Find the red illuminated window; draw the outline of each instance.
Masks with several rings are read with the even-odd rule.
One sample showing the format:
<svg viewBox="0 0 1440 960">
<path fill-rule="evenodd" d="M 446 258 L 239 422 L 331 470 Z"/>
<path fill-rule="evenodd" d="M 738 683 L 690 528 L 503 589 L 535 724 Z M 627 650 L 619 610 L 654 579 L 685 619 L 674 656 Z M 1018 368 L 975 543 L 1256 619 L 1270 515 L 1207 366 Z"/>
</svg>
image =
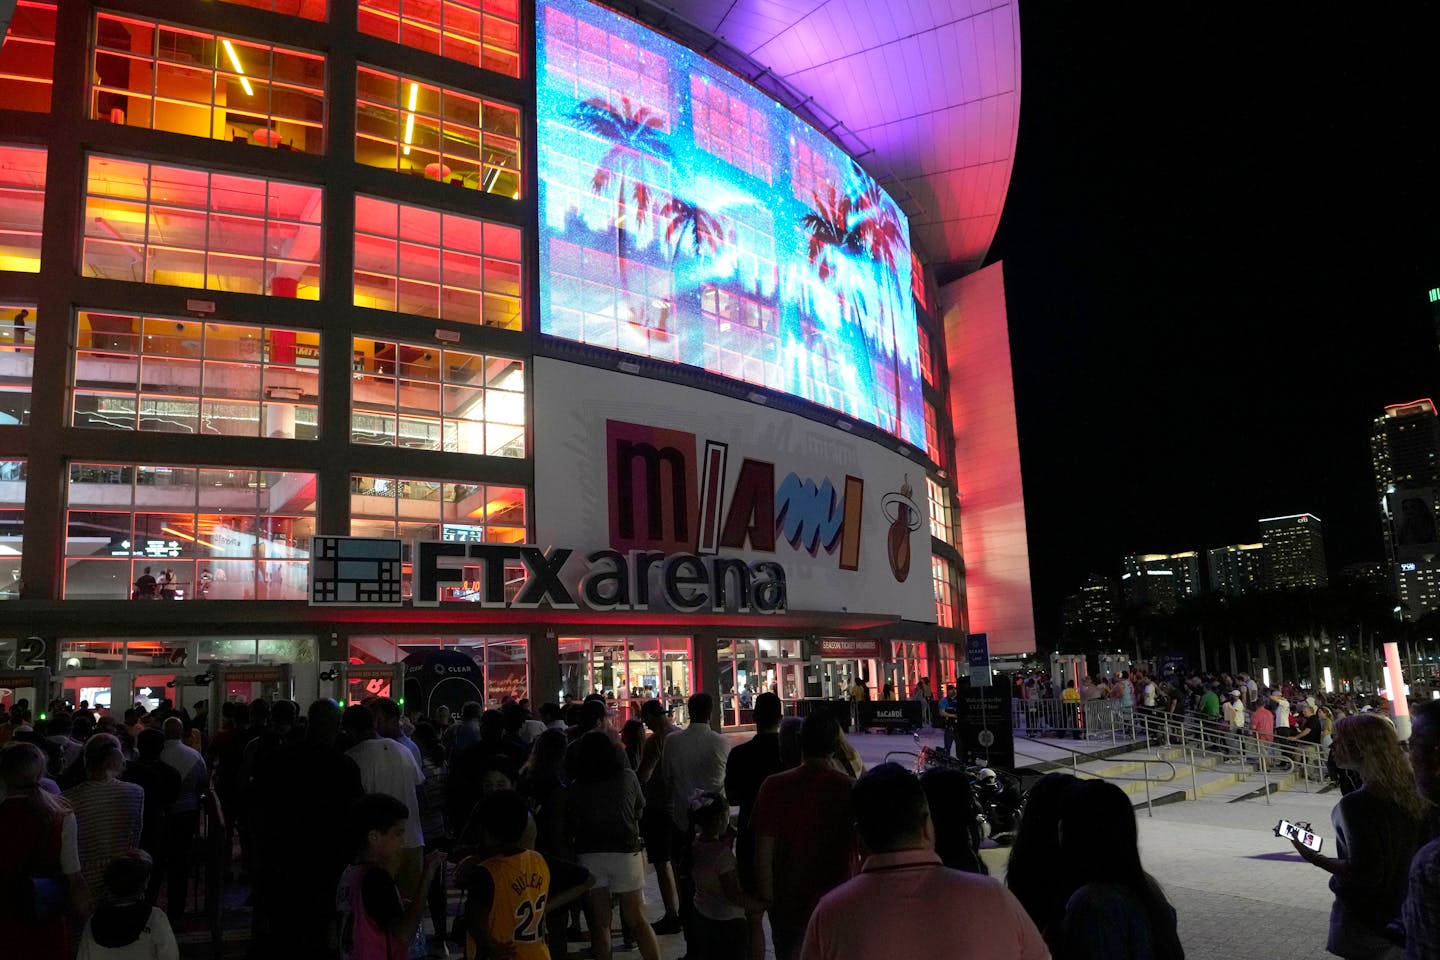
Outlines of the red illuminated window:
<svg viewBox="0 0 1440 960">
<path fill-rule="evenodd" d="M 47 156 L 46 149 L 0 145 L 0 270 L 38 273 L 41 265 L 41 247 Z"/>
<path fill-rule="evenodd" d="M 618 107 L 627 99 L 633 114 L 645 109 L 656 118 L 659 130 L 668 132 L 672 127 L 673 95 L 669 80 L 669 62 L 662 56 L 558 11 L 554 6 L 546 6 L 544 14 L 548 82 L 569 85 L 569 91 L 577 101 L 599 100 Z"/>
<path fill-rule="evenodd" d="M 356 217 L 354 298 L 356 305 L 464 323 L 512 329 L 521 329 L 521 249 L 519 228 L 416 206 L 357 195 L 355 206 Z"/>
<path fill-rule="evenodd" d="M 518 0 L 358 0 L 358 23 L 361 32 L 419 50 L 440 55 L 516 78 L 521 75 L 519 9 Z"/>
<path fill-rule="evenodd" d="M 561 692 L 567 702 L 592 694 L 604 696 L 608 705 L 622 717 L 637 716 L 643 700 L 658 699 L 671 712 L 674 722 L 685 723 L 686 700 L 692 689 L 693 669 L 690 637 L 686 636 L 617 637 L 613 636 L 571 637 L 558 639 Z"/>
<path fill-rule="evenodd" d="M 411 579 L 410 545 L 414 540 L 435 541 L 521 543 L 527 540 L 526 513 L 527 491 L 524 487 L 373 476 L 352 476 L 350 490 L 350 534 L 355 536 L 403 539 L 402 592 L 409 596 Z M 483 572 L 476 569 L 467 570 L 462 584 L 441 589 L 442 600 L 481 600 Z M 524 580 L 524 567 L 517 562 L 506 570 L 507 599 L 513 600 Z"/>
<path fill-rule="evenodd" d="M 553 321 L 554 335 L 602 347 L 673 362 L 679 361 L 679 333 L 674 322 L 673 274 L 637 261 L 617 261 L 614 252 L 590 249 L 552 239 L 550 247 Z"/>
<path fill-rule="evenodd" d="M 937 386 L 935 369 L 930 337 L 925 328 L 917 325 L 917 329 L 919 348 L 919 357 L 922 375 L 925 382 L 933 386 Z"/>
<path fill-rule="evenodd" d="M 352 387 L 351 442 L 504 457 L 525 457 L 525 374 L 523 361 L 505 357 L 480 355 L 422 345 L 355 338 L 353 342 L 354 377 Z"/>
<path fill-rule="evenodd" d="M 691 87 L 695 141 L 700 148 L 769 183 L 773 175 L 768 117 L 702 76 L 692 74 Z"/>
<path fill-rule="evenodd" d="M 319 187 L 92 155 L 89 159 L 82 262 L 85 276 L 316 300 L 320 294 L 321 192 Z"/>
<path fill-rule="evenodd" d="M 839 172 L 831 161 L 826 150 L 814 147 L 803 139 L 796 139 L 792 146 L 791 162 L 792 190 L 796 198 L 813 207 L 817 205 L 817 196 L 824 197 L 830 186 L 839 180 Z"/>
<path fill-rule="evenodd" d="M 324 144 L 325 59 L 318 54 L 120 15 L 96 14 L 90 108 L 92 117 L 120 124 L 277 149 L 321 154 Z"/>
<path fill-rule="evenodd" d="M 948 490 L 927 476 L 926 482 L 930 533 L 936 538 L 953 545 L 950 523 L 950 506 Z"/>
<path fill-rule="evenodd" d="M 929 307 L 927 299 L 923 268 L 916 254 L 912 249 L 911 256 L 912 265 L 911 280 L 912 293 L 921 308 L 928 311 Z"/>
<path fill-rule="evenodd" d="M 360 163 L 518 199 L 522 189 L 520 173 L 520 114 L 518 108 L 368 67 L 358 69 L 356 161 Z"/>
<path fill-rule="evenodd" d="M 956 609 L 954 599 L 954 593 L 951 583 L 951 568 L 949 562 L 944 558 L 932 555 L 932 579 L 936 604 L 937 625 L 944 628 L 954 628 L 956 620 Z"/>
<path fill-rule="evenodd" d="M 0 600 L 20 599 L 20 574 L 23 551 L 23 535 L 26 489 L 26 462 L 22 460 L 0 460 L 0 544 L 3 561 L 0 565 Z"/>
<path fill-rule="evenodd" d="M 319 334 L 314 332 L 82 310 L 76 316 L 71 392 L 72 425 L 79 427 L 207 435 L 314 439 L 318 436 Z"/>
<path fill-rule="evenodd" d="M 700 301 L 705 324 L 705 368 L 714 373 L 784 391 L 784 374 L 781 356 L 777 307 L 711 284 L 701 286 Z"/>
<path fill-rule="evenodd" d="M 306 600 L 310 542 L 315 532 L 317 475 L 246 468 L 73 463 L 69 467 L 64 597 L 68 599 L 123 599 L 132 595 L 132 584 L 148 569 L 153 578 L 165 576 L 175 599 Z"/>
<path fill-rule="evenodd" d="M 51 106 L 51 90 L 53 74 L 57 9 L 55 5 L 20 0 L 15 8 L 0 49 L 0 102 L 7 109 L 49 113 Z"/>
<path fill-rule="evenodd" d="M 325 0 L 221 0 L 224 2 L 316 21 L 325 21 L 327 16 Z"/>
<path fill-rule="evenodd" d="M 927 399 L 923 404 L 923 412 L 927 454 L 931 460 L 938 464 L 943 464 L 943 452 L 940 445 L 936 411 L 933 405 Z"/>
</svg>

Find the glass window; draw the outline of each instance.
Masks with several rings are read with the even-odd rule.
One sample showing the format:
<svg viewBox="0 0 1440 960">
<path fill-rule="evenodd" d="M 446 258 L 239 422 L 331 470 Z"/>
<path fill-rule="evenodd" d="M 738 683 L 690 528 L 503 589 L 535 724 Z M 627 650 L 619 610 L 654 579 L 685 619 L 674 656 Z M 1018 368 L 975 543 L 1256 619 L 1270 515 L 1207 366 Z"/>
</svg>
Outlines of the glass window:
<svg viewBox="0 0 1440 960">
<path fill-rule="evenodd" d="M 520 114 L 518 108 L 369 67 L 358 68 L 356 162 L 467 188 L 519 199 L 523 188 L 520 173 Z"/>
<path fill-rule="evenodd" d="M 607 103 L 620 103 L 627 99 L 633 110 L 632 117 L 646 110 L 659 131 L 669 132 L 672 126 L 673 92 L 670 83 L 670 64 L 665 57 L 600 28 L 593 23 L 578 21 L 548 3 L 544 9 L 544 37 L 548 78 L 582 102 L 598 98 Z"/>
<path fill-rule="evenodd" d="M 66 599 L 306 599 L 310 541 L 315 531 L 317 475 L 243 468 L 74 463 L 69 468 L 65 592 Z"/>
<path fill-rule="evenodd" d="M 50 112 L 56 28 L 56 5 L 20 0 L 15 7 L 0 49 L 0 101 L 8 109 L 46 113 Z"/>
<path fill-rule="evenodd" d="M 558 642 L 561 677 L 561 702 L 577 701 L 592 693 L 602 694 L 620 721 L 639 716 L 640 705 L 647 699 L 661 699 L 673 711 L 672 718 L 677 724 L 686 724 L 685 702 L 690 693 L 692 680 L 691 644 L 689 637 L 561 637 Z"/>
<path fill-rule="evenodd" d="M 89 157 L 82 270 L 85 276 L 314 300 L 320 294 L 321 196 L 320 187 L 98 156 Z"/>
<path fill-rule="evenodd" d="M 356 220 L 354 290 L 355 305 L 465 323 L 517 330 L 521 328 L 521 237 L 519 228 L 365 196 L 356 196 Z"/>
<path fill-rule="evenodd" d="M 522 543 L 527 539 L 527 488 L 478 483 L 461 483 L 388 477 L 351 476 L 351 536 L 398 538 L 403 540 L 403 594 L 411 595 L 411 551 L 413 540 L 440 541 Z M 442 592 L 442 600 L 478 601 L 482 595 L 479 568 L 459 586 Z M 513 600 L 524 580 L 524 567 L 517 561 L 507 580 L 507 600 Z"/>
<path fill-rule="evenodd" d="M 917 325 L 917 331 L 919 347 L 919 356 L 922 376 L 925 382 L 933 386 L 938 386 L 932 351 L 930 337 L 923 325 Z"/>
<path fill-rule="evenodd" d="M 316 439 L 318 435 L 319 334 L 314 332 L 82 310 L 77 314 L 71 384 L 72 425 L 80 427 L 198 434 Z"/>
<path fill-rule="evenodd" d="M 951 583 L 950 564 L 945 558 L 932 555 L 932 579 L 936 604 L 938 626 L 945 628 L 954 628 L 956 619 L 956 611 Z"/>
<path fill-rule="evenodd" d="M 801 641 L 784 639 L 730 639 L 720 638 L 717 642 L 720 677 L 720 702 L 723 725 L 730 726 L 754 723 L 753 710 L 755 701 L 760 694 L 768 692 L 781 697 L 783 714 L 794 715 L 796 701 L 804 696 L 804 668 L 807 662 L 801 658 Z"/>
<path fill-rule="evenodd" d="M 937 643 L 940 672 L 940 682 L 931 686 L 933 690 L 942 691 L 946 685 L 954 684 L 958 686 L 965 660 L 960 654 L 958 645 L 950 643 Z"/>
<path fill-rule="evenodd" d="M 360 32 L 517 78 L 521 74 L 519 0 L 358 0 L 358 19 Z"/>
<path fill-rule="evenodd" d="M 771 156 L 769 123 L 766 115 L 703 76 L 696 74 L 691 76 L 691 87 L 695 141 L 697 146 L 742 170 L 768 183 L 772 182 L 773 172 Z"/>
<path fill-rule="evenodd" d="M 26 462 L 22 460 L 0 460 L 0 600 L 19 599 L 21 585 L 20 572 L 23 553 L 23 535 L 26 489 Z"/>
<path fill-rule="evenodd" d="M 28 424 L 30 420 L 30 404 L 33 373 L 33 358 L 37 315 L 33 304 L 0 303 L 0 425 Z"/>
<path fill-rule="evenodd" d="M 0 144 L 0 270 L 39 273 L 41 261 L 41 244 L 46 173 L 47 151 L 43 148 L 29 148 Z"/>
<path fill-rule="evenodd" d="M 358 339 L 353 340 L 353 365 L 351 442 L 506 457 L 525 457 L 525 374 L 523 361 L 410 344 Z"/>
<path fill-rule="evenodd" d="M 927 476 L 926 483 L 931 535 L 948 544 L 953 544 L 950 526 L 950 502 L 948 489 Z"/>
<path fill-rule="evenodd" d="M 326 0 L 221 0 L 224 2 L 316 21 L 325 21 L 327 16 Z"/>
<path fill-rule="evenodd" d="M 353 636 L 348 640 L 351 665 L 393 664 L 405 662 L 411 657 L 423 658 L 432 651 L 455 650 L 468 655 L 481 670 L 483 690 L 481 700 L 486 708 L 498 708 L 507 699 L 518 701 L 529 697 L 528 638 L 520 636 L 448 637 L 430 636 Z M 358 702 L 366 696 L 395 696 L 387 679 L 365 678 L 352 680 L 348 694 L 350 702 Z M 413 681 L 406 681 L 414 693 Z M 420 703 L 410 705 L 423 709 Z"/>
<path fill-rule="evenodd" d="M 323 152 L 325 81 L 325 59 L 318 54 L 120 15 L 97 13 L 95 25 L 90 106 L 91 117 L 118 124 L 248 144 L 268 149 L 294 150 L 317 154 Z"/>
<path fill-rule="evenodd" d="M 935 408 L 930 401 L 926 400 L 923 403 L 923 412 L 926 443 L 926 451 L 931 460 L 938 464 L 943 464 L 943 451 L 940 446 L 940 439 Z"/>
</svg>

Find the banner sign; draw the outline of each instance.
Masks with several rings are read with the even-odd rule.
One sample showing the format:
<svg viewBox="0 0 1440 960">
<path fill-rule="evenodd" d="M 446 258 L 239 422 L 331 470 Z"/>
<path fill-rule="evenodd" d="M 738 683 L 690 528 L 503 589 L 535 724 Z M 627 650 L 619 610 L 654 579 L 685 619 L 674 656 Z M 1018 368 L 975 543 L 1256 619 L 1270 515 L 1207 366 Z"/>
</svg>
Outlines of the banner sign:
<svg viewBox="0 0 1440 960">
<path fill-rule="evenodd" d="M 883 641 L 876 639 L 858 639 L 820 638 L 818 642 L 818 652 L 823 657 L 852 658 L 858 659 L 879 658 L 886 655 L 882 650 Z"/>
<path fill-rule="evenodd" d="M 235 683 L 279 683 L 284 675 L 282 666 L 263 667 L 228 669 L 224 671 L 223 677 L 226 684 Z"/>
<path fill-rule="evenodd" d="M 928 527 L 921 466 L 871 440 L 792 414 L 694 388 L 538 357 L 532 364 L 537 421 L 547 425 L 535 435 L 535 511 L 537 540 L 591 555 L 604 551 L 616 558 L 684 557 L 686 576 L 710 576 L 712 601 L 721 581 L 717 565 L 745 565 L 757 579 L 783 582 L 787 609 L 888 614 L 919 622 L 935 622 L 935 607 L 930 576 Z M 624 573 L 636 579 L 633 558 Z M 628 591 L 633 604 L 639 583 Z"/>
<path fill-rule="evenodd" d="M 960 689 L 960 701 L 957 711 L 961 757 L 976 756 L 987 766 L 1014 770 L 1015 761 L 1013 729 L 1011 723 L 1011 689 L 1009 684 L 974 686 L 972 677 L 972 686 Z"/>
<path fill-rule="evenodd" d="M 966 654 L 971 686 L 989 686 L 992 682 L 992 674 L 987 633 L 967 634 L 966 647 Z"/>
</svg>

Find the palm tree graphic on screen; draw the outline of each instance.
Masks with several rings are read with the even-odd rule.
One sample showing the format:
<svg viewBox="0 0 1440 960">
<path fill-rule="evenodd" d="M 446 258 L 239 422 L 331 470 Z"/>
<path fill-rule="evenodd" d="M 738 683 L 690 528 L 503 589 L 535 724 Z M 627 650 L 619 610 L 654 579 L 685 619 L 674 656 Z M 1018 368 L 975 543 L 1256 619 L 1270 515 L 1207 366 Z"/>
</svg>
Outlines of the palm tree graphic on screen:
<svg viewBox="0 0 1440 960">
<path fill-rule="evenodd" d="M 673 197 L 659 209 L 658 215 L 669 220 L 665 233 L 666 244 L 673 244 L 670 260 L 673 265 L 685 243 L 687 234 L 691 240 L 693 255 L 697 258 L 703 256 L 707 248 L 712 253 L 718 252 L 724 238 L 724 229 L 718 218 L 697 204 L 677 196 Z"/>
<path fill-rule="evenodd" d="M 592 192 L 603 196 L 613 185 L 616 212 L 615 219 L 617 265 L 623 287 L 626 278 L 625 255 L 626 234 L 633 229 L 638 232 L 653 204 L 650 186 L 643 180 L 645 156 L 671 159 L 671 150 L 663 130 L 664 119 L 647 106 L 635 106 L 628 97 L 622 97 L 620 107 L 598 97 L 581 102 L 575 109 L 572 118 L 579 129 L 608 141 L 610 146 L 598 163 L 591 181 Z M 633 224 L 625 222 L 627 205 L 633 210 Z"/>
</svg>

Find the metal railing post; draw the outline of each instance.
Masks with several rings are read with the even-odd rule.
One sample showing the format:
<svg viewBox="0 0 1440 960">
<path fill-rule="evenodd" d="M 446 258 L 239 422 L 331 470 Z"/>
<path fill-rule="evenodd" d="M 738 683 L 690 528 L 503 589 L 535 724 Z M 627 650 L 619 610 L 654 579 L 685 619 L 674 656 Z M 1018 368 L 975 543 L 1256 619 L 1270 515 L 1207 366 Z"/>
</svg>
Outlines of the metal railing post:
<svg viewBox="0 0 1440 960">
<path fill-rule="evenodd" d="M 1271 805 L 1270 786 L 1268 775 L 1268 765 L 1265 751 L 1263 747 L 1263 743 L 1259 743 L 1259 753 L 1262 776 L 1264 784 L 1266 805 Z"/>
<path fill-rule="evenodd" d="M 1187 748 L 1192 776 L 1192 800 L 1198 800 L 1198 780 L 1195 762 L 1195 754 L 1193 748 Z"/>
<path fill-rule="evenodd" d="M 1307 794 L 1311 792 L 1309 789 L 1309 776 L 1308 774 L 1309 760 L 1303 748 L 1299 755 L 1302 763 L 1301 770 L 1306 792 Z"/>
<path fill-rule="evenodd" d="M 1148 773 L 1148 760 L 1142 758 L 1142 768 L 1145 781 L 1145 785 L 1147 808 L 1148 816 L 1153 818 L 1153 806 L 1151 794 L 1150 780 Z"/>
</svg>

